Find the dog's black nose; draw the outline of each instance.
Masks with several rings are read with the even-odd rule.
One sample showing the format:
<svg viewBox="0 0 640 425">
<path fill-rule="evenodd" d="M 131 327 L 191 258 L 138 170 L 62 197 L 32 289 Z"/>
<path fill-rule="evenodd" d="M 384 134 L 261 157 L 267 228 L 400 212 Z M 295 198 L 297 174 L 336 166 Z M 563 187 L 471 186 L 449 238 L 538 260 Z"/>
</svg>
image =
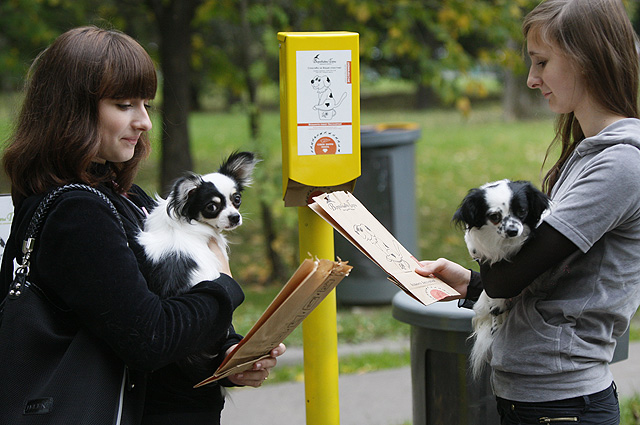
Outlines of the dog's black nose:
<svg viewBox="0 0 640 425">
<path fill-rule="evenodd" d="M 518 236 L 518 231 L 519 230 L 511 228 L 513 229 L 508 229 L 507 228 L 506 233 L 508 237 L 513 237 Z"/>
<path fill-rule="evenodd" d="M 230 224 L 235 226 L 236 224 L 237 226 L 240 221 L 240 217 L 241 218 L 239 214 L 237 214 L 229 216 L 229 220 Z"/>
</svg>

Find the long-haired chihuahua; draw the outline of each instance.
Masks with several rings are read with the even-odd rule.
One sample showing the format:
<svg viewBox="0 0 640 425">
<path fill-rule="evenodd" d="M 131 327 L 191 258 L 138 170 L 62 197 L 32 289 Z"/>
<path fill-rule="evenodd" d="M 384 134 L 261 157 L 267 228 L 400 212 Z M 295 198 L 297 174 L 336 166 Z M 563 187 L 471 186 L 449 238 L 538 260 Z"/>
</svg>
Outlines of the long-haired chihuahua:
<svg viewBox="0 0 640 425">
<path fill-rule="evenodd" d="M 491 264 L 503 260 L 508 260 L 514 256 L 528 239 L 532 237 L 539 222 L 550 206 L 550 199 L 528 181 L 520 181 L 502 180 L 491 182 L 470 190 L 453 216 L 453 221 L 465 229 L 465 241 L 471 257 L 478 262 Z M 475 316 L 472 320 L 474 331 L 471 336 L 474 340 L 470 361 L 473 375 L 478 379 L 489 359 L 489 354 L 493 337 L 504 321 L 510 307 L 509 299 L 492 299 L 483 291 L 474 308 Z"/>
<path fill-rule="evenodd" d="M 216 279 L 220 274 L 221 264 L 208 245 L 212 240 L 217 243 L 224 255 L 228 257 L 228 244 L 224 232 L 236 228 L 242 224 L 242 217 L 239 211 L 244 188 L 251 184 L 254 167 L 258 161 L 252 152 L 235 152 L 224 161 L 217 172 L 204 175 L 188 173 L 175 181 L 169 195 L 166 199 L 158 197 L 157 204 L 145 221 L 144 228 L 137 237 L 146 254 L 150 289 L 163 297 L 170 297 L 184 292 L 201 281 Z"/>
</svg>

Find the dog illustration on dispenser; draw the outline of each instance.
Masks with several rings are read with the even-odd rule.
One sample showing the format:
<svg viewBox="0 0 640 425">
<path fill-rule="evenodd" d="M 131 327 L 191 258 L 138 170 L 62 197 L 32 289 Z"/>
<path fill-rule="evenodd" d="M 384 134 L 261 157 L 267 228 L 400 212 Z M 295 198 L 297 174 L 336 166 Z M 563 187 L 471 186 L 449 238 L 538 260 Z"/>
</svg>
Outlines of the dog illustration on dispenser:
<svg viewBox="0 0 640 425">
<path fill-rule="evenodd" d="M 320 121 L 321 120 L 330 120 L 337 114 L 336 110 L 342 103 L 348 94 L 345 92 L 341 95 L 340 99 L 336 101 L 336 100 L 331 89 L 331 79 L 327 76 L 316 75 L 311 81 L 311 85 L 314 90 L 318 92 L 318 100 L 317 104 L 313 106 L 313 109 L 318 111 Z"/>
</svg>

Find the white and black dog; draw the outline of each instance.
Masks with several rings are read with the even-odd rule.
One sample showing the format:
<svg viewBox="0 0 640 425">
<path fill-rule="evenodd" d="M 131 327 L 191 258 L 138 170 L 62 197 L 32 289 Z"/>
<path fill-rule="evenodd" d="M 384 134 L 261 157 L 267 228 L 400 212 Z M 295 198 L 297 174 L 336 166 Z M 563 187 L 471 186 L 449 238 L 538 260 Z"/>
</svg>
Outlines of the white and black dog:
<svg viewBox="0 0 640 425">
<path fill-rule="evenodd" d="M 491 264 L 503 260 L 508 260 L 514 256 L 528 239 L 532 237 L 543 215 L 550 207 L 550 199 L 528 181 L 520 181 L 502 180 L 491 182 L 470 190 L 453 216 L 453 222 L 465 228 L 465 241 L 471 257 L 481 263 Z M 474 308 L 475 316 L 472 321 L 474 331 L 470 337 L 475 339 L 471 354 L 471 367 L 474 377 L 478 378 L 489 359 L 489 352 L 494 334 L 503 323 L 510 307 L 508 299 L 492 299 L 483 291 Z"/>
<path fill-rule="evenodd" d="M 163 297 L 170 297 L 184 292 L 199 282 L 219 278 L 221 264 L 209 247 L 209 243 L 213 238 L 226 257 L 228 246 L 224 231 L 234 229 L 242 224 L 242 217 L 239 211 L 242 190 L 251 184 L 254 167 L 258 161 L 252 152 L 235 152 L 224 161 L 217 172 L 201 176 L 194 173 L 188 173 L 174 182 L 171 192 L 166 199 L 158 197 L 156 206 L 145 220 L 144 228 L 136 238 L 145 251 L 151 290 Z"/>
</svg>

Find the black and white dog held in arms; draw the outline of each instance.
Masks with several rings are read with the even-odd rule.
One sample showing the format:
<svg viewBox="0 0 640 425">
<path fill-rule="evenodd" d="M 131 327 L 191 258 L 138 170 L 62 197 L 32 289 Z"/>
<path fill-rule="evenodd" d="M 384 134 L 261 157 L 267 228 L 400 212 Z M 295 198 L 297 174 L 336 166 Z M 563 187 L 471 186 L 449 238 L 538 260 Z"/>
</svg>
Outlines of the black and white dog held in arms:
<svg viewBox="0 0 640 425">
<path fill-rule="evenodd" d="M 224 254 L 228 256 L 228 244 L 224 232 L 236 228 L 242 224 L 242 217 L 239 211 L 242 190 L 251 184 L 254 167 L 258 161 L 253 153 L 247 152 L 235 152 L 224 161 L 217 172 L 201 176 L 194 173 L 188 173 L 174 182 L 171 192 L 166 199 L 158 197 L 156 206 L 145 220 L 144 229 L 138 234 L 138 241 L 146 253 L 150 289 L 162 297 L 168 297 L 183 293 L 199 282 L 206 280 L 213 280 L 219 277 L 221 264 L 208 245 L 213 238 Z"/>
<path fill-rule="evenodd" d="M 528 239 L 532 237 L 545 212 L 550 208 L 550 199 L 528 181 L 518 181 L 502 180 L 488 183 L 470 190 L 453 216 L 453 220 L 456 224 L 465 228 L 465 241 L 471 257 L 481 263 L 492 264 L 502 260 L 508 260 L 514 256 Z M 510 302 L 506 299 L 492 299 L 483 291 L 474 308 L 475 316 L 472 321 L 474 331 L 470 337 L 475 339 L 471 354 L 471 369 L 474 377 L 478 378 L 489 359 L 489 352 L 494 334 L 503 323 L 510 307 Z"/>
</svg>

